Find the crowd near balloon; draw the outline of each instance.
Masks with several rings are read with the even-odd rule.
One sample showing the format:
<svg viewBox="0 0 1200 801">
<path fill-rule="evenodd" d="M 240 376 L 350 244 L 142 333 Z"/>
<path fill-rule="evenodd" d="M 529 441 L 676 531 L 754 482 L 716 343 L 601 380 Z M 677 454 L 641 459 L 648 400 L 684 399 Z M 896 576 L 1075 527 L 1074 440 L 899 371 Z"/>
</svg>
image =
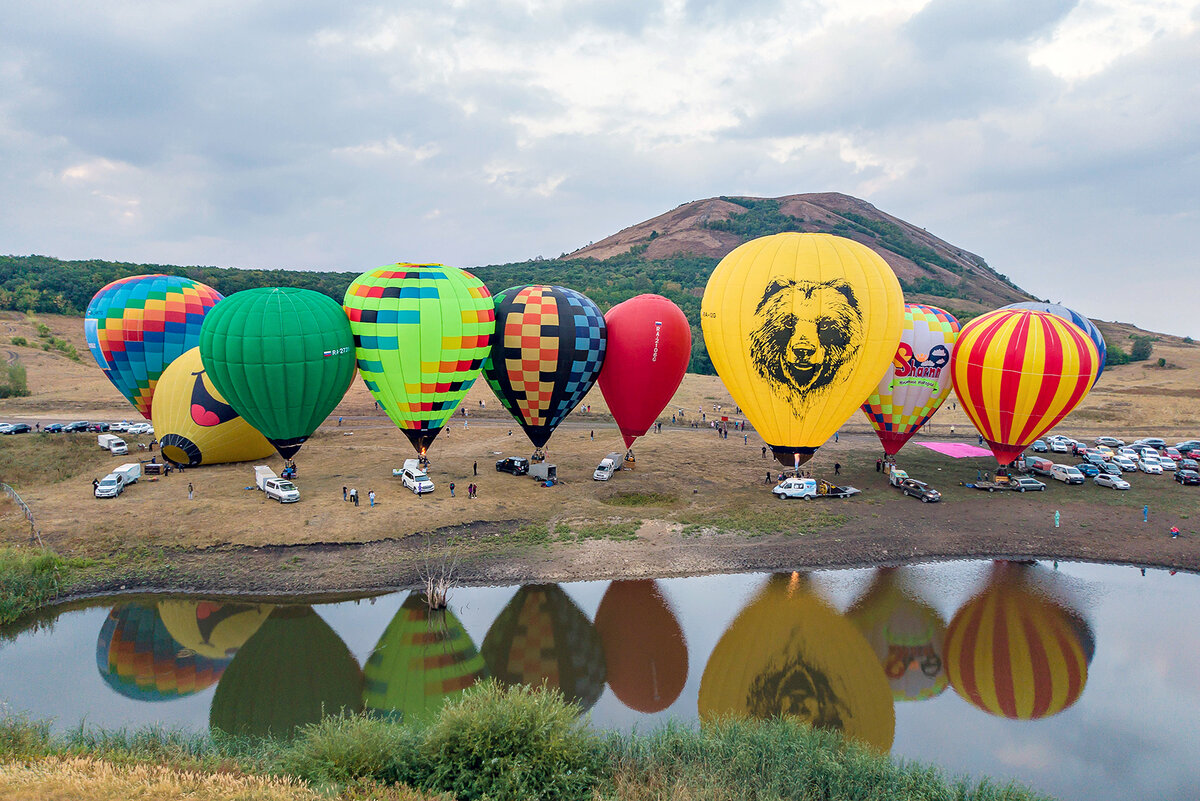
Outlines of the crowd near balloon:
<svg viewBox="0 0 1200 801">
<path fill-rule="evenodd" d="M 492 296 L 480 280 L 462 269 L 434 264 L 396 264 L 365 272 L 351 283 L 341 305 L 318 292 L 294 288 L 260 288 L 223 296 L 197 281 L 166 275 L 137 276 L 113 282 L 97 292 L 87 311 L 85 330 L 92 354 L 119 391 L 155 424 L 166 459 L 187 466 L 262 459 L 268 445 L 290 460 L 335 408 L 358 374 L 380 407 L 423 458 L 481 373 L 528 439 L 541 458 L 556 428 L 598 383 L 628 449 L 652 428 L 680 385 L 691 351 L 691 330 L 678 306 L 659 295 L 638 295 L 603 312 L 591 299 L 565 286 L 515 285 Z M 748 241 L 722 258 L 708 281 L 701 303 L 701 330 L 714 367 L 742 413 L 781 463 L 797 470 L 861 407 L 890 458 L 933 417 L 952 389 L 1002 468 L 1079 404 L 1103 371 L 1105 339 L 1087 318 L 1061 305 L 1025 302 L 986 313 L 962 326 L 947 310 L 906 301 L 888 262 L 864 244 L 829 234 L 783 233 Z"/>
</svg>

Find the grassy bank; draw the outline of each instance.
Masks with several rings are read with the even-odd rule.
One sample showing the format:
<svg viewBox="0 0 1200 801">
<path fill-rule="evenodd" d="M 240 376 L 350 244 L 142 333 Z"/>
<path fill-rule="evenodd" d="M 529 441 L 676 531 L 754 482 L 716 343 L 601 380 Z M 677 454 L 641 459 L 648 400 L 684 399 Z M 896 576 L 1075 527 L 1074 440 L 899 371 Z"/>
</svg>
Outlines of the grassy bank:
<svg viewBox="0 0 1200 801">
<path fill-rule="evenodd" d="M 131 732 L 76 731 L 61 738 L 51 736 L 48 725 L 12 717 L 0 721 L 0 798 L 58 798 L 51 789 L 73 776 L 100 782 L 106 790 L 85 797 L 114 798 L 134 778 L 161 782 L 166 790 L 154 798 L 254 799 L 309 799 L 320 793 L 345 799 L 483 799 L 689 799 L 719 801 L 727 799 L 927 799 L 931 801 L 1024 801 L 1043 797 L 1013 785 L 945 777 L 937 768 L 911 763 L 899 763 L 830 732 L 816 731 L 792 720 L 719 722 L 701 728 L 669 727 L 646 734 L 595 733 L 556 692 L 504 687 L 489 681 L 470 689 L 424 729 L 367 717 L 333 718 L 301 730 L 292 740 L 267 740 L 210 735 L 185 735 L 154 730 Z M 196 790 L 192 796 L 170 790 L 182 783 Z"/>
<path fill-rule="evenodd" d="M 0 546 L 0 625 L 9 624 L 23 615 L 30 613 L 57 597 L 62 591 L 66 575 L 71 569 L 67 561 L 47 550 L 32 548 L 19 548 Z"/>
</svg>

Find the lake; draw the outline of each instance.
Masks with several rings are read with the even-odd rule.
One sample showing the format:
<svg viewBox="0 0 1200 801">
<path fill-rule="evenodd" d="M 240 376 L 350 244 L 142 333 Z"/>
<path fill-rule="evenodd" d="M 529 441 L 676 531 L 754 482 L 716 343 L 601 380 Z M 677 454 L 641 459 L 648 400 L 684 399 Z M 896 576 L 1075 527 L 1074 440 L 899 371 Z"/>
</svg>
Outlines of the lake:
<svg viewBox="0 0 1200 801">
<path fill-rule="evenodd" d="M 1107 565 L 965 561 L 876 569 L 726 575 L 658 580 L 451 589 L 447 611 L 430 612 L 420 595 L 404 592 L 339 603 L 274 605 L 165 596 L 147 600 L 110 599 L 101 606 L 64 613 L 46 627 L 16 633 L 0 645 L 0 702 L 8 709 L 54 720 L 58 730 L 84 725 L 112 728 L 157 724 L 190 730 L 280 731 L 342 705 L 420 720 L 481 675 L 535 683 L 546 680 L 586 708 L 596 727 L 647 730 L 670 719 L 689 721 L 727 712 L 761 715 L 788 713 L 846 732 L 894 755 L 940 765 L 948 772 L 1018 780 L 1063 799 L 1195 799 L 1200 785 L 1200 645 L 1193 635 L 1200 592 L 1198 576 Z"/>
</svg>

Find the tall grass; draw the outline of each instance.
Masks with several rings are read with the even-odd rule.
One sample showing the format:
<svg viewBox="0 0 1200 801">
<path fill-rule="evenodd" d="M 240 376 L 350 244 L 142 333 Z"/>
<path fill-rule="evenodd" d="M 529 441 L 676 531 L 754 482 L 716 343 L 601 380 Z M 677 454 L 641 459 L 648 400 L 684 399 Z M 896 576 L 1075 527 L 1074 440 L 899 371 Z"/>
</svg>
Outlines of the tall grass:
<svg viewBox="0 0 1200 801">
<path fill-rule="evenodd" d="M 53 599 L 59 594 L 67 564 L 62 558 L 47 550 L 0 546 L 0 625 L 7 624 Z"/>
</svg>

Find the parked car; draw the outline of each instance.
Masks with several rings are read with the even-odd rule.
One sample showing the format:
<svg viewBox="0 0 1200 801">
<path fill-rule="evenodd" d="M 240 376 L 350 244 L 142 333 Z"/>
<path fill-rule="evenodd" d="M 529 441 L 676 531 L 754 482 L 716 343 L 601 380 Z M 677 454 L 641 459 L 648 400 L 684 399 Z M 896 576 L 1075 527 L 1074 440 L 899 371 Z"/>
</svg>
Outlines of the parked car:
<svg viewBox="0 0 1200 801">
<path fill-rule="evenodd" d="M 1111 463 L 1117 466 L 1124 472 L 1136 472 L 1138 467 L 1135 459 L 1122 455 L 1118 455 L 1113 458 Z"/>
<path fill-rule="evenodd" d="M 1095 466 L 1103 465 L 1108 461 L 1103 454 L 1089 450 L 1084 456 L 1085 462 Z"/>
<path fill-rule="evenodd" d="M 1056 453 L 1067 453 L 1071 450 L 1066 440 L 1054 440 L 1049 442 L 1049 451 Z"/>
<path fill-rule="evenodd" d="M 1174 476 L 1175 480 L 1181 484 L 1188 485 L 1200 485 L 1200 473 L 1193 470 L 1182 469 L 1175 472 Z"/>
<path fill-rule="evenodd" d="M 1168 456 L 1173 460 L 1177 462 L 1183 458 L 1182 453 L 1177 448 L 1168 446 L 1161 450 L 1162 455 Z"/>
<path fill-rule="evenodd" d="M 115 474 L 109 474 L 100 480 L 94 490 L 95 497 L 100 498 L 110 497 L 114 498 L 120 495 L 124 488 L 124 484 L 121 478 Z"/>
<path fill-rule="evenodd" d="M 524 457 L 507 457 L 496 462 L 496 468 L 497 472 L 506 472 L 516 476 L 526 475 L 529 471 L 529 460 Z"/>
<path fill-rule="evenodd" d="M 8 434 L 28 433 L 32 431 L 32 427 L 25 423 L 15 423 L 5 427 L 6 429 L 1 433 Z"/>
<path fill-rule="evenodd" d="M 1110 447 L 1103 445 L 1099 445 L 1094 448 L 1089 449 L 1089 453 L 1098 453 L 1107 461 L 1111 459 L 1116 453 Z"/>
<path fill-rule="evenodd" d="M 91 423 L 86 430 L 96 433 L 103 433 L 109 431 L 110 427 L 108 423 L 101 422 Z"/>
<path fill-rule="evenodd" d="M 130 424 L 127 429 L 127 433 L 138 434 L 148 434 L 153 435 L 154 431 L 153 427 L 150 423 L 146 423 L 138 423 Z"/>
<path fill-rule="evenodd" d="M 1149 460 L 1153 457 L 1140 457 L 1137 463 L 1138 469 L 1142 472 L 1149 474 L 1162 475 L 1162 468 L 1157 459 Z"/>
<path fill-rule="evenodd" d="M 1044 440 L 1038 439 L 1033 442 L 1031 448 L 1034 453 L 1043 453 L 1048 452 L 1049 449 L 1047 444 Z"/>
<path fill-rule="evenodd" d="M 1200 471 L 1200 461 L 1186 457 L 1185 457 L 1179 461 L 1179 468 Z"/>
<path fill-rule="evenodd" d="M 64 424 L 58 423 L 46 425 L 42 430 L 45 433 L 58 433 L 62 432 L 64 428 Z"/>
<path fill-rule="evenodd" d="M 0 424 L 0 434 L 7 434 L 10 430 L 14 424 Z"/>
<path fill-rule="evenodd" d="M 1061 464 L 1055 464 L 1052 469 L 1052 473 L 1051 477 L 1064 483 L 1069 484 L 1083 484 L 1085 480 L 1083 474 L 1073 466 Z"/>
<path fill-rule="evenodd" d="M 1034 457 L 1026 458 L 1026 469 L 1030 472 L 1045 476 L 1052 476 L 1053 463 L 1046 459 Z"/>
<path fill-rule="evenodd" d="M 1126 481 L 1119 477 L 1103 473 L 1092 478 L 1095 484 L 1113 489 L 1122 490 L 1127 490 L 1132 486 Z"/>
<path fill-rule="evenodd" d="M 62 429 L 63 432 L 73 432 L 86 431 L 90 424 L 86 421 L 77 421 L 65 425 Z"/>
<path fill-rule="evenodd" d="M 1112 437 L 1106 436 L 1102 436 L 1095 439 L 1095 443 L 1098 445 L 1102 445 L 1114 448 L 1125 445 L 1125 441 Z"/>
<path fill-rule="evenodd" d="M 1147 445 L 1156 449 L 1162 448 L 1166 446 L 1166 441 L 1160 438 L 1153 437 L 1149 438 L 1138 439 L 1134 444 L 1136 445 L 1140 444 Z"/>
<path fill-rule="evenodd" d="M 1157 460 L 1164 473 L 1169 472 L 1174 472 L 1178 467 L 1177 463 L 1169 457 L 1164 455 L 1160 455 Z"/>
<path fill-rule="evenodd" d="M 938 502 L 941 498 L 941 494 L 924 482 L 913 479 L 906 479 L 901 482 L 900 487 L 902 493 L 907 496 L 919 498 L 923 502 Z"/>
<path fill-rule="evenodd" d="M 268 478 L 264 480 L 262 488 L 266 497 L 276 499 L 280 504 L 287 503 L 298 502 L 300 498 L 298 488 L 289 480 L 282 478 Z"/>
<path fill-rule="evenodd" d="M 1124 472 L 1121 467 L 1113 462 L 1107 462 L 1097 466 L 1101 473 L 1110 475 L 1119 476 Z"/>
<path fill-rule="evenodd" d="M 434 484 L 421 466 L 417 459 L 406 459 L 401 473 L 402 485 L 419 495 L 434 491 Z"/>
<path fill-rule="evenodd" d="M 772 493 L 781 499 L 797 498 L 807 500 L 815 498 L 817 494 L 817 483 L 815 479 L 799 477 L 789 477 L 772 488 Z"/>
<path fill-rule="evenodd" d="M 1091 462 L 1085 462 L 1075 465 L 1075 469 L 1077 470 L 1086 477 L 1093 477 L 1097 475 L 1101 472 L 1098 466 Z"/>
<path fill-rule="evenodd" d="M 1031 477 L 1025 476 L 1022 476 L 1011 479 L 1010 486 L 1014 491 L 1022 492 L 1031 491 L 1044 491 L 1046 487 L 1045 484 Z"/>
<path fill-rule="evenodd" d="M 1136 459 L 1138 455 L 1138 451 L 1131 447 L 1119 447 L 1115 453 L 1119 456 L 1124 456 L 1131 459 Z"/>
</svg>

